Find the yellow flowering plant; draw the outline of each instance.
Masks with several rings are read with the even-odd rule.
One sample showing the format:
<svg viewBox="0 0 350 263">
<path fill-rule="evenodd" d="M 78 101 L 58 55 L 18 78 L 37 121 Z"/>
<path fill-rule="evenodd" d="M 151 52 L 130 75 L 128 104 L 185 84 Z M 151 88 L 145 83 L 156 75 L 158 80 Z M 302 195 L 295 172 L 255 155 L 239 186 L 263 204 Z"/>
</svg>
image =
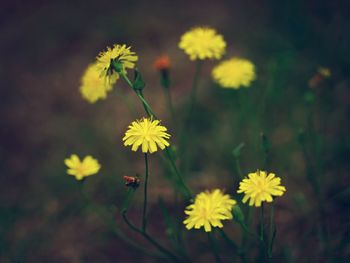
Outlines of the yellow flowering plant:
<svg viewBox="0 0 350 263">
<path fill-rule="evenodd" d="M 198 229 L 204 227 L 205 232 L 211 232 L 213 227 L 223 228 L 222 220 L 228 220 L 232 219 L 232 209 L 236 202 L 235 200 L 231 199 L 229 195 L 225 195 L 220 189 L 216 189 L 211 192 L 207 191 L 199 194 L 195 197 L 193 204 L 186 207 L 185 214 L 189 216 L 183 221 L 183 222 L 188 230 L 193 228 Z"/>
<path fill-rule="evenodd" d="M 245 59 L 235 57 L 228 60 L 223 61 L 212 70 L 212 76 L 215 82 L 217 82 L 221 87 L 226 88 L 237 89 L 241 87 L 250 87 L 251 83 L 256 77 L 255 68 L 254 64 L 250 61 Z"/>
<path fill-rule="evenodd" d="M 135 66 L 135 62 L 139 59 L 135 52 L 131 51 L 131 47 L 127 47 L 124 43 L 123 45 L 116 44 L 112 47 L 108 47 L 105 51 L 99 53 L 97 57 L 97 66 L 101 72 L 101 76 L 105 77 L 107 80 L 107 82 L 111 82 L 111 78 L 116 78 L 121 74 L 125 74 L 127 69 L 133 69 Z"/>
<path fill-rule="evenodd" d="M 249 173 L 247 178 L 244 178 L 240 183 L 237 193 L 244 193 L 244 196 L 241 202 L 246 203 L 249 199 L 249 206 L 253 206 L 260 207 L 262 204 L 262 202 L 273 202 L 273 196 L 282 196 L 286 190 L 286 188 L 280 185 L 281 181 L 280 177 L 276 177 L 274 173 L 269 173 L 268 175 L 266 171 L 258 171 L 254 173 Z"/>
<path fill-rule="evenodd" d="M 170 134 L 166 133 L 167 128 L 161 125 L 159 120 L 154 120 L 146 118 L 141 119 L 143 120 L 137 120 L 131 123 L 123 138 L 124 144 L 126 146 L 132 146 L 132 151 L 136 151 L 141 146 L 143 153 L 153 153 L 157 151 L 157 146 L 162 150 L 171 144 L 166 140 L 170 138 Z"/>
<path fill-rule="evenodd" d="M 180 49 L 181 49 L 189 56 L 190 60 L 220 59 L 225 52 L 226 47 L 226 43 L 222 35 L 218 34 L 215 29 L 208 27 L 196 27 L 182 35 L 180 41 L 178 45 Z"/>
<path fill-rule="evenodd" d="M 271 203 L 276 196 L 282 196 L 287 189 L 281 185 L 281 179 L 273 174 L 262 171 L 248 174 L 248 178 L 242 178 L 238 189 L 229 194 L 218 188 L 203 191 L 194 196 L 187 182 L 188 171 L 178 166 L 186 162 L 188 156 L 186 150 L 192 146 L 191 130 L 186 125 L 191 122 L 195 97 L 195 91 L 199 83 L 201 61 L 206 60 L 221 59 L 225 53 L 227 45 L 222 35 L 218 34 L 215 29 L 207 27 L 196 27 L 182 35 L 178 46 L 189 56 L 190 60 L 198 61 L 192 86 L 190 107 L 184 120 L 184 127 L 177 127 L 174 132 L 168 133 L 168 127 L 157 117 L 153 108 L 144 95 L 145 84 L 140 71 L 135 68 L 139 56 L 124 44 L 116 44 L 99 53 L 94 64 L 89 65 L 81 80 L 80 92 L 84 99 L 91 103 L 106 98 L 108 92 L 112 91 L 119 78 L 127 84 L 137 97 L 147 116 L 131 122 L 121 140 L 125 147 L 130 147 L 135 156 L 143 155 L 145 172 L 143 176 L 137 176 L 124 175 L 125 184 L 128 189 L 126 199 L 121 209 L 121 215 L 126 225 L 141 236 L 170 261 L 177 262 L 186 262 L 190 261 L 184 244 L 176 242 L 177 249 L 168 248 L 164 243 L 159 241 L 152 235 L 147 227 L 150 219 L 148 215 L 148 182 L 153 179 L 150 170 L 150 154 L 160 157 L 165 168 L 170 184 L 174 189 L 176 196 L 182 195 L 181 206 L 184 211 L 184 215 L 176 217 L 175 221 L 183 221 L 180 229 L 171 224 L 170 213 L 162 205 L 162 210 L 170 231 L 176 241 L 182 235 L 181 231 L 191 231 L 195 229 L 208 234 L 209 243 L 216 260 L 220 262 L 220 257 L 216 242 L 220 242 L 214 233 L 219 232 L 230 245 L 235 243 L 232 238 L 225 231 L 230 226 L 229 221 L 238 222 L 244 239 L 249 235 L 254 236 L 253 227 L 247 219 L 249 206 L 263 208 L 263 203 Z M 237 89 L 250 86 L 252 81 L 256 79 L 255 66 L 251 61 L 240 58 L 232 58 L 222 62 L 213 68 L 212 77 L 221 87 Z M 81 161 L 77 155 L 73 155 L 63 161 L 68 168 L 67 173 L 79 180 L 97 173 L 101 167 L 98 161 L 91 156 L 87 156 Z M 140 226 L 133 222 L 128 215 L 128 209 L 133 199 L 133 195 L 140 189 L 143 185 L 143 201 Z M 170 61 L 168 57 L 164 57 L 156 62 L 156 69 L 161 72 L 160 77 L 164 78 L 166 70 L 166 82 L 162 78 L 160 83 L 168 93 L 168 108 L 172 106 L 170 93 L 171 87 L 169 67 Z M 169 139 L 175 137 L 177 131 L 180 135 L 180 141 L 186 142 L 180 148 L 180 155 L 175 151 L 176 139 L 171 148 Z M 145 248 L 136 244 L 119 229 L 118 236 L 138 250 L 144 252 Z M 173 122 L 180 118 L 171 107 Z M 241 253 L 247 253 L 247 244 L 242 242 Z M 129 79 L 127 71 L 134 71 L 134 79 Z M 275 227 L 272 213 L 271 218 L 271 227 Z M 264 217 L 260 217 L 260 225 L 264 225 Z M 260 243 L 262 250 L 266 248 L 266 243 Z M 232 184 L 237 182 L 232 182 L 226 187 L 232 190 Z M 264 236 L 260 230 L 259 243 Z M 239 158 L 239 153 L 235 152 L 235 158 Z M 269 248 L 272 248 L 270 235 Z M 179 205 L 178 198 L 175 204 Z M 244 194 L 242 200 L 240 194 Z"/>
<path fill-rule="evenodd" d="M 101 72 L 96 62 L 88 66 L 81 80 L 80 92 L 83 98 L 90 103 L 94 103 L 99 100 L 107 98 L 107 93 L 111 91 L 118 78 L 118 75 L 111 76 L 108 82 L 101 76 Z"/>
<path fill-rule="evenodd" d="M 81 162 L 80 158 L 75 154 L 71 154 L 70 158 L 65 159 L 64 162 L 68 168 L 67 170 L 67 174 L 74 176 L 77 180 L 81 180 L 85 178 L 86 177 L 96 174 L 100 170 L 101 166 L 97 160 L 91 156 L 89 155 L 85 157 Z"/>
</svg>

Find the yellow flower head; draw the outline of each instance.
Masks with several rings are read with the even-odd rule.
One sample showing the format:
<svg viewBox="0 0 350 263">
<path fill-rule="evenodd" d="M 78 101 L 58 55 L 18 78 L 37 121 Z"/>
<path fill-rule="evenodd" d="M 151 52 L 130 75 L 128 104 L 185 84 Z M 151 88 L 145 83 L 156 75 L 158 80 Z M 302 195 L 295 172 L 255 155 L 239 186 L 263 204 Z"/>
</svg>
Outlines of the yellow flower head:
<svg viewBox="0 0 350 263">
<path fill-rule="evenodd" d="M 157 151 L 157 146 L 162 150 L 171 144 L 166 140 L 170 138 L 170 134 L 166 133 L 167 128 L 161 125 L 159 120 L 154 120 L 146 118 L 142 118 L 144 119 L 134 121 L 130 124 L 128 128 L 123 139 L 125 146 L 131 146 L 132 151 L 137 151 L 140 145 L 143 153 L 148 153 L 146 152 L 152 153 Z"/>
<path fill-rule="evenodd" d="M 112 90 L 113 85 L 117 80 L 119 76 L 115 75 L 110 78 L 110 82 L 106 82 L 102 77 L 99 69 L 96 64 L 90 64 L 85 71 L 85 72 L 81 79 L 80 93 L 84 99 L 91 103 L 95 103 L 98 99 L 105 99 L 107 95 L 107 92 Z"/>
<path fill-rule="evenodd" d="M 184 50 L 184 51 L 190 58 L 190 60 L 220 59 L 225 52 L 226 44 L 224 40 L 222 35 L 217 34 L 216 30 L 208 27 L 196 27 L 182 35 L 181 39 L 179 43 L 179 48 Z"/>
<path fill-rule="evenodd" d="M 238 89 L 240 86 L 249 87 L 251 83 L 256 77 L 254 64 L 248 60 L 240 58 L 232 58 L 222 62 L 213 69 L 212 74 L 213 79 L 221 86 L 224 88 L 229 88 Z"/>
<path fill-rule="evenodd" d="M 267 172 L 258 170 L 256 173 L 249 173 L 247 178 L 243 179 L 240 183 L 239 189 L 236 193 L 243 193 L 245 194 L 242 200 L 245 204 L 249 198 L 249 206 L 253 206 L 260 207 L 262 202 L 266 201 L 267 202 L 273 202 L 273 196 L 282 196 L 286 190 L 286 188 L 280 185 L 281 179 L 270 172 L 267 176 Z"/>
<path fill-rule="evenodd" d="M 227 220 L 232 219 L 232 213 L 231 211 L 236 202 L 235 200 L 231 199 L 229 195 L 225 194 L 219 189 L 216 189 L 211 192 L 208 191 L 202 192 L 195 197 L 194 203 L 186 207 L 185 212 L 188 216 L 183 222 L 188 230 L 193 228 L 198 229 L 204 227 L 205 232 L 210 232 L 212 229 L 212 227 L 218 227 L 222 229 L 223 225 L 220 220 Z"/>
<path fill-rule="evenodd" d="M 127 69 L 131 69 L 135 67 L 135 63 L 138 59 L 134 51 L 130 51 L 131 47 L 127 47 L 125 44 L 121 45 L 115 44 L 112 48 L 108 47 L 105 51 L 99 53 L 97 57 L 97 64 L 100 70 L 101 76 L 107 77 L 107 82 L 110 81 L 110 77 L 116 75 L 121 72 L 125 73 Z M 111 63 L 116 63 L 119 68 L 119 72 L 116 72 L 114 67 L 112 67 Z"/>
<path fill-rule="evenodd" d="M 84 161 L 80 161 L 79 157 L 75 154 L 74 154 L 70 156 L 70 158 L 65 159 L 64 162 L 68 168 L 67 173 L 68 174 L 74 176 L 77 180 L 81 180 L 85 177 L 91 176 L 92 175 L 98 173 L 101 167 L 98 161 L 91 156 L 87 156 L 82 160 Z"/>
</svg>

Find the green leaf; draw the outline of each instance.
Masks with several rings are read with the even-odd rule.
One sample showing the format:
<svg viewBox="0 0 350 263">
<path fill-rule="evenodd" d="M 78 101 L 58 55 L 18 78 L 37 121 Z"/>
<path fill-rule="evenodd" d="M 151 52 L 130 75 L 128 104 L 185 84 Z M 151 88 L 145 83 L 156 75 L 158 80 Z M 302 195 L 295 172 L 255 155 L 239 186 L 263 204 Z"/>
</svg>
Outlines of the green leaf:
<svg viewBox="0 0 350 263">
<path fill-rule="evenodd" d="M 166 89 L 170 87 L 170 80 L 169 71 L 167 70 L 163 70 L 161 71 L 161 75 L 160 82 L 162 87 L 166 88 Z"/>
<path fill-rule="evenodd" d="M 142 91 L 143 90 L 145 86 L 145 81 L 144 83 L 141 73 L 137 70 L 139 69 L 135 69 L 134 72 L 134 79 L 133 88 L 134 90 L 138 90 Z"/>
<path fill-rule="evenodd" d="M 123 204 L 122 207 L 121 212 L 123 212 L 127 211 L 132 201 L 135 191 L 136 190 L 130 187 L 128 190 L 128 192 L 125 199 Z"/>
<path fill-rule="evenodd" d="M 240 156 L 242 148 L 246 145 L 242 142 L 243 143 L 241 143 L 237 146 L 236 146 L 232 152 L 233 156 L 236 158 L 238 158 Z"/>
<path fill-rule="evenodd" d="M 245 221 L 245 218 L 243 213 L 239 205 L 237 204 L 235 205 L 234 205 L 232 210 L 233 218 L 235 221 L 241 224 L 243 223 L 244 225 Z"/>
</svg>

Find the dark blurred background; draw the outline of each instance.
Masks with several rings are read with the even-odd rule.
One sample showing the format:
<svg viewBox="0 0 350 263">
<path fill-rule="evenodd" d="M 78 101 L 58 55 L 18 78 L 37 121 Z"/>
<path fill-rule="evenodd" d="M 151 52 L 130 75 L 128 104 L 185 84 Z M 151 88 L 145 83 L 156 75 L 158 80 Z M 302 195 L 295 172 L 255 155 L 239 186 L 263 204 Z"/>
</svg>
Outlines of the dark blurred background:
<svg viewBox="0 0 350 263">
<path fill-rule="evenodd" d="M 194 192 L 220 187 L 233 195 L 238 182 L 231 179 L 235 172 L 232 151 L 241 141 L 245 143 L 241 156 L 242 169 L 245 174 L 262 166 L 261 132 L 267 136 L 271 144 L 269 168 L 281 177 L 288 193 L 276 203 L 276 217 L 278 228 L 275 262 L 350 262 L 349 173 L 350 140 L 349 131 L 350 95 L 349 82 L 350 60 L 350 1 L 279 0 L 157 1 L 73 1 L 13 0 L 0 3 L 0 108 L 1 112 L 0 189 L 0 262 L 163 262 L 135 251 L 113 234 L 108 224 L 92 211 L 87 211 L 79 191 L 80 185 L 71 177 L 66 175 L 63 160 L 73 152 L 81 156 L 91 154 L 101 161 L 103 168 L 99 174 L 88 179 L 85 186 L 88 193 L 125 232 L 129 233 L 116 211 L 121 205 L 126 192 L 122 179 L 123 174 L 143 173 L 143 156 L 133 153 L 122 145 L 121 137 L 131 121 L 145 115 L 134 95 L 124 83 L 120 82 L 106 100 L 90 105 L 82 99 L 79 93 L 80 78 L 85 69 L 106 46 L 116 43 L 127 43 L 139 56 L 138 65 L 147 83 L 145 94 L 165 124 L 170 120 L 157 72 L 152 68 L 153 59 L 167 53 L 171 58 L 172 94 L 180 119 L 189 96 L 195 66 L 177 46 L 180 36 L 193 26 L 206 25 L 216 28 L 228 42 L 227 58 L 236 54 L 255 62 L 258 78 L 250 88 L 236 91 L 219 89 L 210 79 L 210 70 L 217 62 L 205 62 L 196 110 L 190 162 L 186 178 Z M 155 203 L 150 215 L 154 220 L 151 229 L 160 239 L 164 238 L 164 224 L 157 209 L 157 199 L 160 195 L 171 208 L 172 191 L 157 157 L 151 156 L 151 202 Z M 308 149 L 314 173 L 320 177 L 321 191 L 314 191 L 307 176 L 310 168 L 300 143 L 301 131 L 312 129 L 314 141 Z M 331 68 L 332 76 L 313 89 L 307 84 L 321 66 Z M 211 262 L 203 244 L 190 244 L 190 253 L 197 262 Z M 184 205 L 173 209 L 174 216 L 182 221 Z M 321 238 L 318 223 L 323 217 L 325 229 Z M 136 235 L 127 234 L 148 248 L 148 244 Z M 137 106 L 130 112 L 124 97 Z M 141 196 L 137 195 L 134 214 L 138 211 Z M 173 144 L 178 141 L 169 123 Z M 318 214 L 319 203 L 324 206 Z"/>
</svg>

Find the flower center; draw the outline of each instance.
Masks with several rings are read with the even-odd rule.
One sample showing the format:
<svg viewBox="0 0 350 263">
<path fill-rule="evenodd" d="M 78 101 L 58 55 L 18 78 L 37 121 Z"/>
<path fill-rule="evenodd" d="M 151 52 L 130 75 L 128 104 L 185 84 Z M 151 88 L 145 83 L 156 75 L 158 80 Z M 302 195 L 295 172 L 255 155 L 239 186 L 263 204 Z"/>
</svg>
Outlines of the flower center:
<svg viewBox="0 0 350 263">
<path fill-rule="evenodd" d="M 84 166 L 81 164 L 79 164 L 76 169 L 77 173 L 82 176 L 85 175 L 86 170 Z"/>
<path fill-rule="evenodd" d="M 148 127 L 144 127 L 142 132 L 142 136 L 143 136 L 145 140 L 150 141 L 152 136 L 152 132 L 150 128 Z"/>
<path fill-rule="evenodd" d="M 264 182 L 260 181 L 258 181 L 256 187 L 258 193 L 260 193 L 264 192 L 266 188 L 266 184 Z"/>
</svg>

